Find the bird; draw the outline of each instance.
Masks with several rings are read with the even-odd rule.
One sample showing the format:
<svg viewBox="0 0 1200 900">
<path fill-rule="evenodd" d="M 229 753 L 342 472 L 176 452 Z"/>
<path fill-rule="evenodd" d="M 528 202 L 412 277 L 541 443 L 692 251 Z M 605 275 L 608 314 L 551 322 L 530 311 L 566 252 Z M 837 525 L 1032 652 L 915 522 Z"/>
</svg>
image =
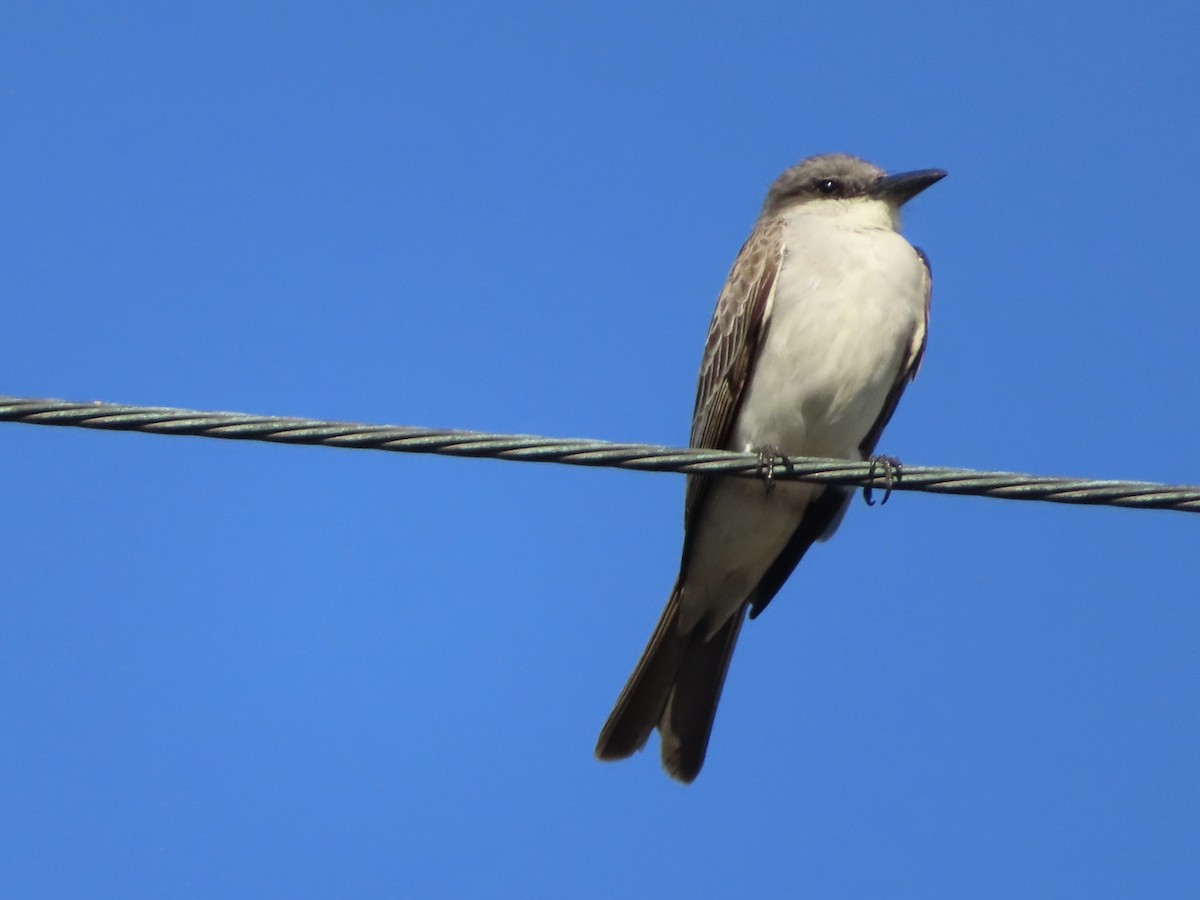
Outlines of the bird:
<svg viewBox="0 0 1200 900">
<path fill-rule="evenodd" d="M 906 386 L 915 376 L 925 350 L 932 280 L 928 257 L 899 234 L 901 206 L 948 174 L 939 168 L 891 174 L 856 156 L 837 153 L 809 157 L 783 172 L 769 188 L 760 213 L 720 292 L 704 346 L 691 429 L 690 446 L 759 454 L 765 474 L 792 455 L 870 460 Z M 684 535 L 679 572 L 659 622 L 600 733 L 595 752 L 600 760 L 624 759 L 641 750 L 657 727 L 663 768 L 673 779 L 690 784 L 702 769 L 725 677 L 744 621 L 761 615 L 813 543 L 829 539 L 841 523 L 853 491 L 845 486 L 689 474 L 685 492 Z"/>
</svg>

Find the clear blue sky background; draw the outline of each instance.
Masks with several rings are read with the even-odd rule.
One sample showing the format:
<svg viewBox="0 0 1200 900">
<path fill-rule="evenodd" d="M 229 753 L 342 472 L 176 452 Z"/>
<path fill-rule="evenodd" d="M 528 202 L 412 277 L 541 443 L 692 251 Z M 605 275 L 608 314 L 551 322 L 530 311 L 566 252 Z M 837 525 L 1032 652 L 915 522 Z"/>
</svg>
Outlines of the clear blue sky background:
<svg viewBox="0 0 1200 900">
<path fill-rule="evenodd" d="M 1 425 L 0 892 L 10 897 L 777 896 L 855 897 L 1196 896 L 1200 889 L 1200 623 L 1196 560 L 1200 521 L 1182 514 L 1078 508 L 905 494 L 872 511 L 857 502 L 836 540 L 812 553 L 767 613 L 743 632 L 703 776 L 686 790 L 660 773 L 655 749 L 620 765 L 593 761 L 594 737 L 656 619 L 676 571 L 684 480 L 672 476 Z M 1200 15 L 1194 3 L 858 4 L 80 4 L 8 2 L 0 13 L 0 393 L 685 444 L 702 341 L 716 294 L 772 178 L 803 155 L 851 151 L 893 170 L 940 166 L 952 174 L 910 207 L 907 234 L 931 255 L 937 279 L 928 356 L 880 448 L 907 462 L 1197 483 L 1200 306 L 1195 293 Z"/>
</svg>

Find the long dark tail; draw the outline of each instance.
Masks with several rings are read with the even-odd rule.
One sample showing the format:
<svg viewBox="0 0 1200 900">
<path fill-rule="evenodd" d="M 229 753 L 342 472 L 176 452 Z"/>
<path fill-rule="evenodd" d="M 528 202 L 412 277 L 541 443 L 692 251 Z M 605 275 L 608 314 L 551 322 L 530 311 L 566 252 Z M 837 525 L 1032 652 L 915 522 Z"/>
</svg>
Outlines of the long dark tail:
<svg viewBox="0 0 1200 900">
<path fill-rule="evenodd" d="M 674 590 L 648 644 L 600 734 L 595 755 L 602 760 L 624 759 L 643 748 L 655 726 L 660 729 L 662 764 L 671 776 L 683 782 L 692 782 L 701 770 L 726 674 L 744 618 L 745 608 L 740 609 L 710 638 L 705 641 L 703 624 L 686 634 L 679 629 L 679 586 Z"/>
</svg>

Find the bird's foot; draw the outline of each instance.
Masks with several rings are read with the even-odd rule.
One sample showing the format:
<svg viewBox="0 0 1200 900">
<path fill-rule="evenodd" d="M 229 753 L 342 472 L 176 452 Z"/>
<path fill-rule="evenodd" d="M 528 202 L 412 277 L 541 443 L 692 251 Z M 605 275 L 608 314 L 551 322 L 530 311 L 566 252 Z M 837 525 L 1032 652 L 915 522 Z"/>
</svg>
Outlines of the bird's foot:
<svg viewBox="0 0 1200 900">
<path fill-rule="evenodd" d="M 893 485 L 901 480 L 902 472 L 902 464 L 898 458 L 884 455 L 875 455 L 869 458 L 870 467 L 867 478 L 875 479 L 878 468 L 882 470 L 882 474 L 884 493 L 879 505 L 885 505 L 892 493 Z M 875 505 L 872 485 L 866 485 L 863 489 L 863 497 L 868 506 Z"/>
<path fill-rule="evenodd" d="M 792 461 L 775 446 L 769 445 L 757 449 L 757 475 L 764 483 L 765 489 L 768 494 L 772 491 L 775 485 L 774 478 L 775 468 L 778 463 L 782 463 L 790 474 L 794 471 Z"/>
</svg>

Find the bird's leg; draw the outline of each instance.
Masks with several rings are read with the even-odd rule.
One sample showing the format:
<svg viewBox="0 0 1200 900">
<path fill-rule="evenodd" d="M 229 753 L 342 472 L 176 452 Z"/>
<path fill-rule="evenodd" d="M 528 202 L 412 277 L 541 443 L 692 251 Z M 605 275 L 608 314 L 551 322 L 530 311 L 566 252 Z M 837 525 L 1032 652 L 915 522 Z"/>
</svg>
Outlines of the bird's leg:
<svg viewBox="0 0 1200 900">
<path fill-rule="evenodd" d="M 773 445 L 768 445 L 757 449 L 757 475 L 764 482 L 766 493 L 768 494 L 774 489 L 774 471 L 777 463 L 782 463 L 790 474 L 794 471 L 792 463 L 789 458 Z"/>
<path fill-rule="evenodd" d="M 875 455 L 869 458 L 870 466 L 867 478 L 874 479 L 876 475 L 876 469 L 882 469 L 884 493 L 879 505 L 885 505 L 892 493 L 893 485 L 899 481 L 902 475 L 902 464 L 898 458 L 884 455 Z M 874 505 L 872 484 L 863 487 L 863 497 L 868 506 Z"/>
</svg>

